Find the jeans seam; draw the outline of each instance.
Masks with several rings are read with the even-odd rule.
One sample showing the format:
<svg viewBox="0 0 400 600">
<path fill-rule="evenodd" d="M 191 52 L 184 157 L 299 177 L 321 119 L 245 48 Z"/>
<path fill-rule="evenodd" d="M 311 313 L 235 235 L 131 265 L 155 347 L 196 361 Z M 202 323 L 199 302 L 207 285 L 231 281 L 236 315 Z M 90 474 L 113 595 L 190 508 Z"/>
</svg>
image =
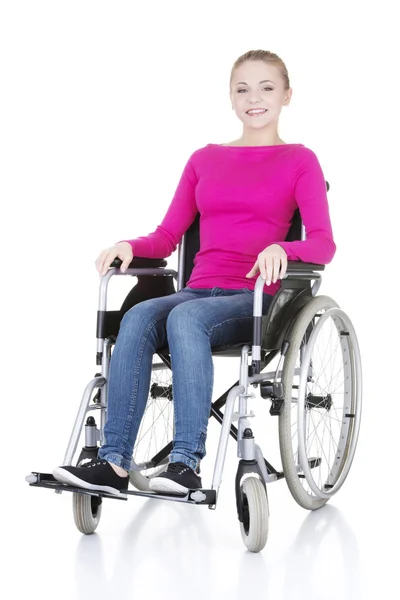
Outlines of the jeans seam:
<svg viewBox="0 0 400 600">
<path fill-rule="evenodd" d="M 147 341 L 152 330 L 158 322 L 164 318 L 162 315 L 161 317 L 153 319 L 142 336 L 141 344 L 140 344 L 138 352 L 138 359 L 136 363 L 133 378 L 133 387 L 130 399 L 129 408 L 124 426 L 122 438 L 123 449 L 121 449 L 121 454 L 123 455 L 126 446 L 129 440 L 129 431 L 132 425 L 133 417 L 137 402 L 137 391 L 139 386 L 138 383 L 144 348 Z M 134 398 L 136 392 L 136 401 Z"/>
<path fill-rule="evenodd" d="M 209 336 L 211 339 L 214 329 L 220 328 L 221 326 L 231 322 L 233 321 L 237 322 L 238 320 L 247 319 L 251 319 L 253 318 L 251 314 L 250 316 L 242 317 L 237 317 L 225 320 L 213 326 L 210 331 L 210 336 Z"/>
</svg>

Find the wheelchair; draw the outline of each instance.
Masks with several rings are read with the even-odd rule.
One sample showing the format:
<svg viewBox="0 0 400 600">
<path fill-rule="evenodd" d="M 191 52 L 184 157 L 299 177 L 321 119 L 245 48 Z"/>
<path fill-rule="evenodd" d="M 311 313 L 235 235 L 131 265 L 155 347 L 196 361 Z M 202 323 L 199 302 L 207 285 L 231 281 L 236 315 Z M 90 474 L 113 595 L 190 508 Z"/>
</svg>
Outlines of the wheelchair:
<svg viewBox="0 0 400 600">
<path fill-rule="evenodd" d="M 316 296 L 325 265 L 288 260 L 287 270 L 266 314 L 262 315 L 262 302 L 265 280 L 259 275 L 254 291 L 253 318 L 253 338 L 227 346 L 212 347 L 212 356 L 240 357 L 238 379 L 217 399 L 211 403 L 210 415 L 221 424 L 221 429 L 211 488 L 191 490 L 184 496 L 155 493 L 148 487 L 150 479 L 166 469 L 174 435 L 171 357 L 168 346 L 154 354 L 148 400 L 135 443 L 129 476 L 133 488 L 120 496 L 78 488 L 57 481 L 50 473 L 31 472 L 26 478 L 30 486 L 50 488 L 57 493 L 72 491 L 74 523 L 82 534 L 92 534 L 99 524 L 104 498 L 124 500 L 133 495 L 208 506 L 212 510 L 216 509 L 229 437 L 237 442 L 238 467 L 235 479 L 236 506 L 242 540 L 249 551 L 258 552 L 264 548 L 268 537 L 270 512 L 266 485 L 284 478 L 295 501 L 306 510 L 315 510 L 323 506 L 343 486 L 355 454 L 361 418 L 362 382 L 360 353 L 355 330 L 348 315 L 328 296 Z M 199 213 L 181 239 L 178 250 L 178 271 L 166 268 L 167 260 L 134 257 L 127 270 L 120 273 L 121 260 L 115 259 L 100 282 L 97 322 L 97 344 L 96 363 L 99 371 L 85 388 L 62 465 L 72 465 L 84 427 L 84 444 L 74 465 L 80 465 L 96 456 L 102 442 L 107 410 L 107 383 L 110 361 L 122 318 L 131 307 L 144 300 L 176 293 L 174 279 L 179 290 L 186 285 L 191 273 L 195 256 L 199 249 Z M 250 419 L 256 415 L 247 408 L 248 399 L 256 397 L 249 387 L 258 388 L 260 397 L 271 403 L 269 414 L 278 417 L 280 455 L 282 460 L 282 471 L 276 470 L 264 456 L 254 437 Z M 107 310 L 107 285 L 114 275 L 134 276 L 138 279 L 117 311 Z M 299 209 L 295 210 L 286 240 L 304 240 L 306 236 Z M 278 364 L 272 370 L 270 365 L 276 356 Z M 97 412 L 99 425 L 93 417 Z"/>
</svg>

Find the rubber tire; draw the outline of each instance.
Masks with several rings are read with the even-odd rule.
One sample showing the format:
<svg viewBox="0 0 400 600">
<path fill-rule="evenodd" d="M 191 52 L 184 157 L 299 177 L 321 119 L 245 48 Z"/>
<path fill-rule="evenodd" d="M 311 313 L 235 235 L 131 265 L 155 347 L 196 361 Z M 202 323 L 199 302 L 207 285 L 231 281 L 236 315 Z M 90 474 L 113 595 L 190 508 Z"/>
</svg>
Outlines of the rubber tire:
<svg viewBox="0 0 400 600">
<path fill-rule="evenodd" d="M 95 531 L 99 523 L 102 510 L 102 500 L 100 497 L 100 504 L 97 505 L 98 496 L 91 495 L 84 493 L 73 492 L 73 515 L 76 526 L 81 533 L 89 535 Z M 85 459 L 81 460 L 78 460 L 77 466 L 81 466 Z"/>
<path fill-rule="evenodd" d="M 248 531 L 246 531 L 247 527 L 245 524 L 239 521 L 242 538 L 247 549 L 252 552 L 260 552 L 265 546 L 267 541 L 269 529 L 269 510 L 268 499 L 266 489 L 258 477 L 247 477 L 241 486 L 242 502 L 247 503 L 248 509 Z"/>
<path fill-rule="evenodd" d="M 286 482 L 293 497 L 300 506 L 308 510 L 317 510 L 326 504 L 329 498 L 320 498 L 311 495 L 303 488 L 296 470 L 293 453 L 291 423 L 291 399 L 293 380 L 293 375 L 300 349 L 300 345 L 306 331 L 312 319 L 321 309 L 340 308 L 338 304 L 330 297 L 322 295 L 315 297 L 300 310 L 290 333 L 287 339 L 290 343 L 284 362 L 282 377 L 285 398 L 279 417 L 279 441 L 282 466 Z"/>
<path fill-rule="evenodd" d="M 95 503 L 98 497 L 82 493 L 73 492 L 73 512 L 75 524 L 80 532 L 84 534 L 92 534 L 96 529 L 100 520 L 102 509 L 102 502 L 95 507 Z M 93 510 L 92 510 L 92 501 L 93 503 Z"/>
</svg>

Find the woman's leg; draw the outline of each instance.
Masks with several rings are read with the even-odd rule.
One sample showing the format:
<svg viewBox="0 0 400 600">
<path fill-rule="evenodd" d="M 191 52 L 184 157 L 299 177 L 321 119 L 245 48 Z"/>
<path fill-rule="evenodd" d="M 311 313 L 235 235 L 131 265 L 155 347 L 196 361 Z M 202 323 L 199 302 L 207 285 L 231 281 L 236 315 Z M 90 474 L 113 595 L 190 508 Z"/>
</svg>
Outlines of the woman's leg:
<svg viewBox="0 0 400 600">
<path fill-rule="evenodd" d="M 242 342 L 251 342 L 253 335 L 253 306 L 254 292 L 247 290 L 228 290 L 220 288 L 213 288 L 209 297 L 199 299 L 194 302 L 182 304 L 172 309 L 167 320 L 167 334 L 172 364 L 175 429 L 174 445 L 169 462 L 182 462 L 194 470 L 199 470 L 200 461 L 206 454 L 205 444 L 212 399 L 214 372 L 211 346 Z M 263 300 L 263 315 L 267 312 L 273 296 L 264 293 Z"/>
<path fill-rule="evenodd" d="M 56 479 L 65 483 L 92 490 L 98 490 L 113 494 L 120 494 L 128 489 L 129 477 L 123 470 L 129 471 L 136 436 L 145 408 L 148 396 L 153 354 L 157 349 L 166 345 L 166 334 L 165 327 L 168 314 L 178 304 L 209 295 L 210 290 L 187 291 L 183 289 L 175 294 L 143 301 L 133 307 L 123 317 L 116 343 L 111 359 L 108 386 L 108 415 L 104 430 L 105 434 L 105 444 L 98 450 L 98 458 L 78 467 L 66 465 L 55 468 L 52 473 Z"/>
<path fill-rule="evenodd" d="M 192 292 L 186 288 L 174 294 L 141 302 L 133 307 L 124 315 L 111 359 L 108 383 L 108 400 L 107 419 L 104 429 L 105 442 L 98 452 L 98 457 L 129 471 L 134 445 L 147 402 L 150 384 L 153 356 L 156 350 L 167 345 L 166 324 L 168 315 L 177 305 L 209 295 L 211 290 L 196 290 Z"/>
</svg>

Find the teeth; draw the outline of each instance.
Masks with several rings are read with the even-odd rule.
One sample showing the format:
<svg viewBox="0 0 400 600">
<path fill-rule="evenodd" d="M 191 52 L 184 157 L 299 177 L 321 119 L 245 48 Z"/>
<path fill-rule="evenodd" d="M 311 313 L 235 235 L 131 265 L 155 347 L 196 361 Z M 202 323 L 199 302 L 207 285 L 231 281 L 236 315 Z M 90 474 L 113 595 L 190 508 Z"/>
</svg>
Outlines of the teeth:
<svg viewBox="0 0 400 600">
<path fill-rule="evenodd" d="M 265 110 L 252 110 L 247 112 L 249 113 L 247 114 L 261 114 L 267 111 Z"/>
</svg>

